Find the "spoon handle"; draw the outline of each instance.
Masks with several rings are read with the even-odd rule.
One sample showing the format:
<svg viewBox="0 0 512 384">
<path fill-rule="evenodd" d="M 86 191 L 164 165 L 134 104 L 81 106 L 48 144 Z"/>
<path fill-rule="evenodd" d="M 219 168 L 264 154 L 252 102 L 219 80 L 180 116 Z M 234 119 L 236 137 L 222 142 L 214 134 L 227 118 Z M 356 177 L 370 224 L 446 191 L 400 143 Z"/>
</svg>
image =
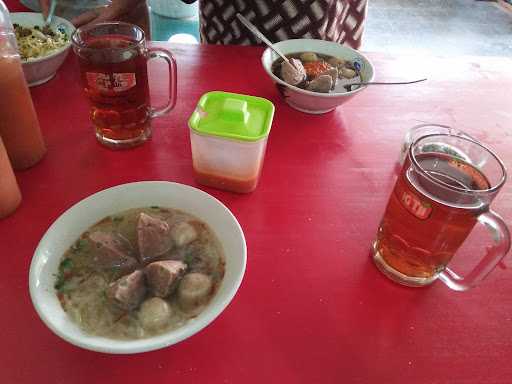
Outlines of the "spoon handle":
<svg viewBox="0 0 512 384">
<path fill-rule="evenodd" d="M 44 25 L 50 25 L 54 14 L 55 13 L 55 9 L 57 4 L 57 0 L 50 0 L 50 5 L 48 14 L 45 20 L 44 21 Z"/>
<path fill-rule="evenodd" d="M 415 81 L 397 82 L 367 82 L 351 83 L 346 85 L 348 85 L 352 86 L 357 85 L 392 85 L 411 84 L 425 81 L 428 79 L 426 78 L 422 78 L 424 79 L 413 80 Z"/>
<path fill-rule="evenodd" d="M 256 27 L 243 16 L 239 13 L 235 14 L 240 21 L 246 27 L 256 36 L 261 40 L 285 61 L 288 62 L 288 58 L 281 53 Z"/>
</svg>

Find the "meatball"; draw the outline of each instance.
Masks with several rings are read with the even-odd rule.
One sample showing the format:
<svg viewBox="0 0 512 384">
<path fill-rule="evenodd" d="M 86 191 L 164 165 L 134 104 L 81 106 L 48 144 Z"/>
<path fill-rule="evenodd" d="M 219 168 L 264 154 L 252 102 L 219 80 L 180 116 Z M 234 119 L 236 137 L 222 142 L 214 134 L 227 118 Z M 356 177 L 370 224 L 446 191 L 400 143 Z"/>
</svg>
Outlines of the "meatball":
<svg viewBox="0 0 512 384">
<path fill-rule="evenodd" d="M 316 61 L 318 60 L 318 56 L 313 52 L 305 52 L 300 55 L 300 60 L 303 62 L 307 62 Z"/>
<path fill-rule="evenodd" d="M 163 328 L 168 325 L 172 315 L 172 311 L 171 307 L 168 302 L 162 299 L 157 297 L 153 297 L 143 302 L 138 313 L 138 317 L 142 327 L 146 330 L 158 330 Z"/>
<path fill-rule="evenodd" d="M 197 239 L 198 235 L 196 230 L 190 223 L 186 222 L 181 222 L 172 227 L 171 234 L 176 246 L 180 247 L 188 244 Z"/>
<path fill-rule="evenodd" d="M 333 84 L 332 78 L 331 76 L 326 74 L 327 75 L 321 75 L 312 80 L 307 86 L 306 89 L 311 91 L 324 93 L 328 93 L 331 88 L 332 88 Z"/>
<path fill-rule="evenodd" d="M 346 60 L 334 57 L 332 57 L 327 60 L 328 64 L 329 64 L 334 67 L 338 67 L 338 68 L 345 65 L 346 61 Z"/>
<path fill-rule="evenodd" d="M 281 64 L 281 78 L 287 83 L 295 86 L 303 82 L 306 78 L 306 72 L 302 63 L 299 59 L 291 58 L 288 62 L 284 60 Z"/>
<path fill-rule="evenodd" d="M 186 311 L 194 310 L 207 302 L 211 294 L 213 286 L 211 278 L 207 275 L 200 273 L 189 273 L 182 278 L 178 288 L 178 302 L 181 308 Z"/>
<path fill-rule="evenodd" d="M 348 79 L 354 78 L 357 74 L 355 70 L 349 68 L 343 67 L 340 72 L 340 78 L 350 78 Z"/>
</svg>

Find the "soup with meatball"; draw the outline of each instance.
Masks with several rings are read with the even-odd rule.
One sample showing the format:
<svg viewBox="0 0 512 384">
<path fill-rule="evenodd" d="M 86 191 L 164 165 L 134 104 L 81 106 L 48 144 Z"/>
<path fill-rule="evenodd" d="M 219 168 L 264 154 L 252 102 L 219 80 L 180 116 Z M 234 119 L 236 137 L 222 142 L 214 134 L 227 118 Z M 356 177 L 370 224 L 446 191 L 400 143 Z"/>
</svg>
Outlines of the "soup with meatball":
<svg viewBox="0 0 512 384">
<path fill-rule="evenodd" d="M 155 207 L 131 209 L 105 218 L 91 227 L 78 238 L 62 257 L 55 285 L 57 295 L 63 308 L 72 319 L 87 333 L 117 339 L 139 339 L 163 333 L 180 327 L 203 310 L 217 290 L 224 276 L 225 262 L 221 245 L 211 229 L 196 217 L 178 209 Z"/>
<path fill-rule="evenodd" d="M 286 54 L 288 62 L 280 58 L 273 63 L 271 69 L 274 74 L 288 84 L 310 91 L 324 93 L 331 93 L 329 92 L 341 93 L 351 91 L 357 89 L 360 85 L 350 85 L 362 82 L 359 63 L 327 55 L 311 52 L 299 52 L 297 53 Z"/>
</svg>

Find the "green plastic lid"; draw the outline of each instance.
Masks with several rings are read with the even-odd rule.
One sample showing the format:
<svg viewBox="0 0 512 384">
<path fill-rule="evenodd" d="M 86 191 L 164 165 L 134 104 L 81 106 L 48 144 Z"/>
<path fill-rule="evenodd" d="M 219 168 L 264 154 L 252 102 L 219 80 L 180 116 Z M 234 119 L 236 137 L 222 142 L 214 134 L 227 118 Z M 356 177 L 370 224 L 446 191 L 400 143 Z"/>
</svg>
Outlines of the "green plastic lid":
<svg viewBox="0 0 512 384">
<path fill-rule="evenodd" d="M 199 134 L 207 135 L 211 135 L 244 141 L 257 141 L 267 137 L 270 131 L 274 112 L 274 105 L 268 100 L 264 98 L 232 93 L 217 91 L 213 91 L 205 94 L 201 97 L 195 110 L 189 120 L 189 127 Z"/>
</svg>

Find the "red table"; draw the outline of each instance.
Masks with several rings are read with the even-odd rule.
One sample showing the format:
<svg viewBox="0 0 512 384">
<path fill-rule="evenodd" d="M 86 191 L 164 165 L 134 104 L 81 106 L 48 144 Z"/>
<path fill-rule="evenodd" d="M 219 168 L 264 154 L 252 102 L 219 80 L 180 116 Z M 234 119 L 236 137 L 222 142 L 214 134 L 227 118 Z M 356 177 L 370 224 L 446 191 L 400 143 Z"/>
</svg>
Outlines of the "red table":
<svg viewBox="0 0 512 384">
<path fill-rule="evenodd" d="M 334 112 L 316 117 L 295 111 L 282 102 L 260 65 L 261 48 L 158 44 L 174 52 L 179 66 L 178 104 L 170 116 L 154 121 L 154 139 L 139 148 L 116 152 L 98 145 L 88 121 L 88 107 L 77 83 L 78 68 L 72 55 L 51 82 L 31 90 L 49 150 L 43 161 L 32 169 L 17 174 L 24 201 L 15 214 L 0 222 L 0 253 L 4 262 L 0 284 L 2 345 L 0 349 L 0 383 L 321 383 L 512 383 L 512 285 L 509 259 L 480 286 L 466 293 L 455 293 L 439 282 L 422 289 L 405 288 L 389 281 L 374 266 L 368 253 L 394 180 L 395 163 L 405 130 L 422 121 L 444 123 L 460 127 L 498 151 L 510 170 L 512 163 L 512 59 L 502 58 L 423 58 L 370 54 L 379 80 L 397 80 L 426 75 L 430 81 L 412 86 L 373 86 Z M 39 320 L 28 295 L 28 271 L 33 251 L 49 225 L 70 206 L 89 195 L 110 186 L 141 180 L 167 180 L 197 186 L 223 201 L 237 217 L 245 233 L 248 247 L 248 269 L 238 294 L 221 316 L 197 335 L 174 346 L 154 352 L 128 356 L 107 355 L 79 349 L 58 338 Z M 209 90 L 221 90 L 267 97 L 277 106 L 260 185 L 252 194 L 239 195 L 202 187 L 193 181 L 187 120 L 200 96 Z M 164 64 L 151 66 L 154 102 L 162 101 L 166 93 Z M 507 184 L 492 206 L 511 224 L 511 184 Z M 455 265 L 465 267 L 470 263 L 464 257 L 455 260 Z"/>
</svg>

